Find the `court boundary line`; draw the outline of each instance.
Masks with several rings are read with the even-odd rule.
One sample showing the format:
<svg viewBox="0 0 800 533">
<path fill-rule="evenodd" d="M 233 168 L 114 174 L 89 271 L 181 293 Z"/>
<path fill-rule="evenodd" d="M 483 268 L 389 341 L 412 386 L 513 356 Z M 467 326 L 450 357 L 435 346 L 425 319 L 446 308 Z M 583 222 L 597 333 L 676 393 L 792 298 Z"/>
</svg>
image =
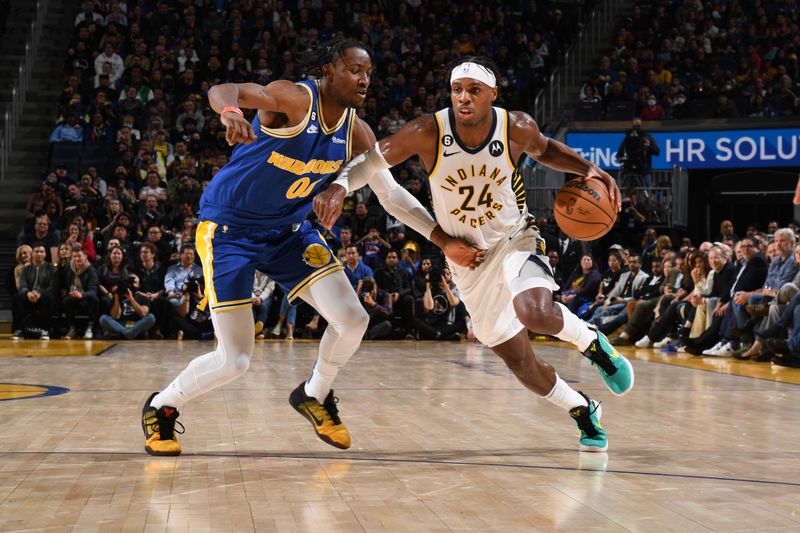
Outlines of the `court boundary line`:
<svg viewBox="0 0 800 533">
<path fill-rule="evenodd" d="M 182 454 L 183 457 L 213 458 L 290 459 L 325 461 L 336 461 L 347 460 L 359 462 L 442 465 L 524 469 L 531 470 L 566 471 L 632 475 L 713 481 L 762 484 L 795 487 L 800 487 L 800 482 L 796 482 L 704 475 L 612 469 L 590 468 L 512 463 L 494 463 L 428 459 L 406 459 L 394 457 L 373 457 L 338 454 L 328 456 L 309 453 L 260 453 L 246 454 L 233 452 L 227 453 L 199 452 Z M 140 452 L 113 452 L 71 451 L 0 451 L 0 455 L 46 455 L 69 456 L 90 456 L 101 455 L 139 457 L 150 461 L 150 456 Z M 595 458 L 601 454 L 592 454 Z"/>
</svg>

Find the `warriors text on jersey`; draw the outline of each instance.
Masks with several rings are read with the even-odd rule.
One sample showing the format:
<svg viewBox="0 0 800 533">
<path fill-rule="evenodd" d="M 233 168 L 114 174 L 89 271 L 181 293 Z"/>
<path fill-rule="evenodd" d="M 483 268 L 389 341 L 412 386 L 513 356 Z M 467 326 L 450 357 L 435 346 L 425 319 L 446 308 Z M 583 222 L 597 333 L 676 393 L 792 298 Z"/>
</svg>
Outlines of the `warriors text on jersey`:
<svg viewBox="0 0 800 533">
<path fill-rule="evenodd" d="M 451 108 L 440 110 L 435 115 L 439 137 L 435 164 L 429 176 L 432 203 L 436 220 L 447 234 L 463 238 L 481 248 L 489 248 L 520 225 L 527 216 L 523 181 L 510 154 L 508 114 L 503 108 L 492 107 L 493 122 L 489 134 L 482 144 L 475 148 L 469 148 L 460 140 L 456 131 L 454 112 Z"/>
<path fill-rule="evenodd" d="M 285 227 L 301 223 L 311 210 L 313 195 L 322 190 L 338 169 L 350 159 L 353 127 L 356 115 L 354 108 L 347 109 L 336 124 L 328 128 L 325 123 L 319 101 L 319 85 L 312 81 L 303 81 L 296 84 L 309 92 L 310 106 L 303 121 L 297 126 L 278 129 L 270 129 L 262 125 L 257 114 L 252 123 L 257 140 L 249 144 L 240 144 L 234 149 L 231 159 L 213 178 L 200 201 L 200 219 L 233 226 L 271 228 Z"/>
</svg>

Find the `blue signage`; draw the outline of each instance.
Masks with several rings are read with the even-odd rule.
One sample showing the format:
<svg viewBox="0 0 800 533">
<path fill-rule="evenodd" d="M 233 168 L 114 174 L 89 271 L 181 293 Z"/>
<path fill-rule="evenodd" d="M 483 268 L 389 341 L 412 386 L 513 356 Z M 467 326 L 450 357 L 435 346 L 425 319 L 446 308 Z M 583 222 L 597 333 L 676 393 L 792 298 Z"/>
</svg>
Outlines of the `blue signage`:
<svg viewBox="0 0 800 533">
<path fill-rule="evenodd" d="M 773 167 L 800 166 L 800 129 L 781 129 L 662 132 L 649 132 L 660 149 L 660 155 L 652 157 L 652 167 L 656 170 L 669 170 L 675 165 L 689 169 L 720 168 Z M 566 144 L 603 169 L 619 169 L 619 163 L 616 158 L 616 153 L 625 136 L 624 132 L 604 133 L 567 133 Z"/>
</svg>

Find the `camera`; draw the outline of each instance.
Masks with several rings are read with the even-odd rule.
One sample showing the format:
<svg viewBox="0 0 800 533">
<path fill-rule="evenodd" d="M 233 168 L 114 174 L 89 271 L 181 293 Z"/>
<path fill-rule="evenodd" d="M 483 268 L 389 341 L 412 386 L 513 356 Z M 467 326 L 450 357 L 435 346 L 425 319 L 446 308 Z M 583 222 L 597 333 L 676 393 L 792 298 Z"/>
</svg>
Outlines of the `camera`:
<svg viewBox="0 0 800 533">
<path fill-rule="evenodd" d="M 198 291 L 200 281 L 202 281 L 202 278 L 193 277 L 189 277 L 184 285 L 184 292 L 189 292 L 187 293 L 193 294 Z"/>
<path fill-rule="evenodd" d="M 428 274 L 429 278 L 428 279 L 431 285 L 431 288 L 438 288 L 440 283 L 442 279 L 443 273 L 441 267 L 433 265 L 430 269 Z"/>
<path fill-rule="evenodd" d="M 133 277 L 127 277 L 129 278 L 124 278 L 119 281 L 116 286 L 117 288 L 117 294 L 121 297 L 126 297 L 128 290 L 133 290 L 135 282 Z"/>
<path fill-rule="evenodd" d="M 362 282 L 362 293 L 371 293 L 373 289 L 374 285 L 374 284 L 373 280 L 369 279 L 364 279 Z"/>
</svg>

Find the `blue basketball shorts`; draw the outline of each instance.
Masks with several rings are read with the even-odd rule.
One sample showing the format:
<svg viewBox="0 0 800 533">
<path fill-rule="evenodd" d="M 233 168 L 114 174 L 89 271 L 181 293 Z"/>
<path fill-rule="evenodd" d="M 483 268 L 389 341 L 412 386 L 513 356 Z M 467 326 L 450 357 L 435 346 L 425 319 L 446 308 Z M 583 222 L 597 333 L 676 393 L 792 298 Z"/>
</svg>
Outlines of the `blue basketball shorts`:
<svg viewBox="0 0 800 533">
<path fill-rule="evenodd" d="M 280 230 L 220 225 L 209 220 L 203 220 L 198 226 L 196 236 L 196 248 L 202 262 L 208 302 L 212 311 L 221 311 L 250 306 L 256 268 L 265 273 L 286 291 L 290 303 L 294 301 L 302 291 L 329 274 L 344 269 L 318 231 L 307 220 L 295 228 L 288 228 Z"/>
</svg>

